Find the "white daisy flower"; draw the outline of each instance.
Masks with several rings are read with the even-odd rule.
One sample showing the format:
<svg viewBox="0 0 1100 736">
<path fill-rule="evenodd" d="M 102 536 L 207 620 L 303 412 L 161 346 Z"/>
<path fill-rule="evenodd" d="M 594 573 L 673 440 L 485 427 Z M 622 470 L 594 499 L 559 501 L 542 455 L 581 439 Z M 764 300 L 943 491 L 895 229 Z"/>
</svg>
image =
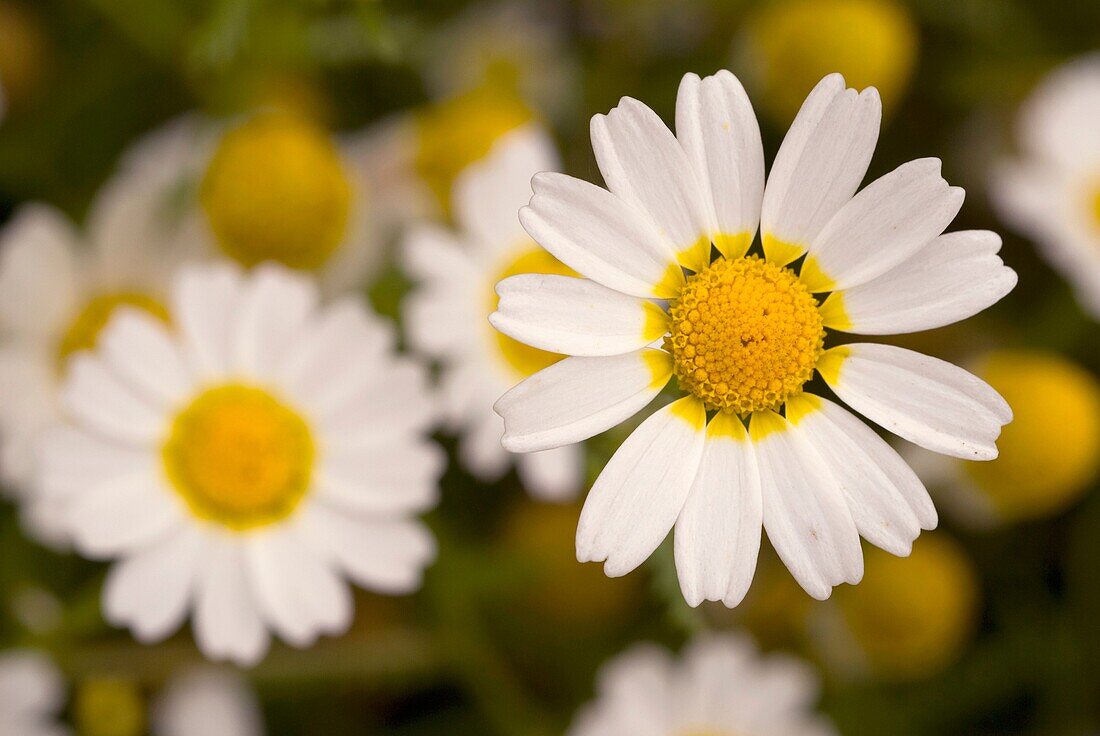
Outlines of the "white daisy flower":
<svg viewBox="0 0 1100 736">
<path fill-rule="evenodd" d="M 692 641 L 677 660 L 665 650 L 651 645 L 637 645 L 605 665 L 597 678 L 597 699 L 580 711 L 567 736 L 680 736 L 712 734 L 736 734 L 740 736 L 823 736 L 837 733 L 830 723 L 815 713 L 812 706 L 818 695 L 818 683 L 812 672 L 800 661 L 781 655 L 762 656 L 745 635 L 705 635 Z"/>
<path fill-rule="evenodd" d="M 141 642 L 159 641 L 177 629 L 190 610 L 197 644 L 208 657 L 252 664 L 265 654 L 271 630 L 294 646 L 307 646 L 321 634 L 339 634 L 351 623 L 353 602 L 344 578 L 381 593 L 400 594 L 418 589 L 423 569 L 434 557 L 434 541 L 425 526 L 411 515 L 434 505 L 443 460 L 437 447 L 422 437 L 433 418 L 423 367 L 395 354 L 392 330 L 351 297 L 321 308 L 313 281 L 270 264 L 246 276 L 227 264 L 181 269 L 168 300 L 174 330 L 138 311 L 120 312 L 105 329 L 96 352 L 74 357 L 60 399 L 69 420 L 46 433 L 41 442 L 37 489 L 56 505 L 77 550 L 88 557 L 116 559 L 105 585 L 103 607 L 108 622 L 129 627 Z"/>
<path fill-rule="evenodd" d="M 33 464 L 32 446 L 41 429 L 58 418 L 56 395 L 71 356 L 96 346 L 101 329 L 120 305 L 140 309 L 160 319 L 167 319 L 166 286 L 173 268 L 196 252 L 187 229 L 157 230 L 149 220 L 132 216 L 146 206 L 144 195 L 136 188 L 108 185 L 93 203 L 84 233 L 79 232 L 59 211 L 41 204 L 24 205 L 0 233 L 0 463 L 0 477 L 9 490 L 27 500 L 25 517 L 33 534 L 47 541 L 58 541 L 58 531 L 51 512 L 26 495 Z"/>
<path fill-rule="evenodd" d="M 410 154 L 398 156 L 393 151 L 414 149 L 408 125 L 388 122 L 339 140 L 305 117 L 268 109 L 226 124 L 191 116 L 178 119 L 140 141 L 124 159 L 115 178 L 119 185 L 146 190 L 150 205 L 142 215 L 197 232 L 206 252 L 229 258 L 248 268 L 268 260 L 316 274 L 327 294 L 359 287 L 383 265 L 386 248 L 401 223 L 434 207 L 429 190 L 417 181 L 408 164 Z"/>
<path fill-rule="evenodd" d="M 11 650 L 0 654 L 0 736 L 67 736 L 71 732 L 59 722 L 58 717 L 65 703 L 65 687 L 60 674 L 52 663 L 45 655 L 30 650 Z"/>
<path fill-rule="evenodd" d="M 244 680 L 231 672 L 217 669 L 202 668 L 175 676 L 158 696 L 152 707 L 152 731 L 157 736 L 261 736 L 265 731 L 260 707 L 255 694 Z"/>
<path fill-rule="evenodd" d="M 530 346 L 571 355 L 517 385 L 495 405 L 505 421 L 504 447 L 516 452 L 542 451 L 582 440 L 622 422 L 648 404 L 675 375 L 683 397 L 658 410 L 637 428 L 607 464 L 585 501 L 576 537 L 579 561 L 604 561 L 607 575 L 624 575 L 646 560 L 675 524 L 676 563 L 685 597 L 693 605 L 707 599 L 734 605 L 743 598 L 753 575 L 763 525 L 773 546 L 801 585 L 815 598 L 827 598 L 833 585 L 858 582 L 864 572 L 859 536 L 895 554 L 906 555 L 919 531 L 935 527 L 937 514 L 921 482 L 882 438 L 838 404 L 803 389 L 816 370 L 842 400 L 874 422 L 930 450 L 971 459 L 993 459 L 1000 427 L 1012 418 L 1008 405 L 988 385 L 952 364 L 886 344 L 856 343 L 825 349 L 826 328 L 873 335 L 919 331 L 961 320 L 994 303 L 1013 287 L 1017 276 L 995 256 L 1001 242 L 994 233 L 970 231 L 940 235 L 960 208 L 964 193 L 941 179 L 938 159 L 911 161 L 856 192 L 876 144 L 881 105 L 873 87 L 857 95 L 838 74 L 826 77 L 812 90 L 777 155 L 765 188 L 762 142 L 750 102 L 733 74 L 722 72 L 702 80 L 689 73 L 679 87 L 676 137 L 646 105 L 628 98 L 591 122 L 594 153 L 609 190 L 558 173 L 536 175 L 532 201 L 519 215 L 528 234 L 584 278 L 521 274 L 498 284 L 499 308 L 490 318 L 498 330 Z M 759 221 L 765 258 L 748 254 Z"/>
<path fill-rule="evenodd" d="M 995 169 L 991 184 L 993 200 L 1003 218 L 1017 229 L 1035 239 L 1049 262 L 1074 286 L 1079 302 L 1095 318 L 1100 319 L 1100 130 L 1095 122 L 1100 118 L 1100 53 L 1094 53 L 1058 68 L 1041 83 L 1021 109 L 1018 121 L 1018 132 L 1021 148 L 1020 157 Z"/>
<path fill-rule="evenodd" d="M 493 410 L 493 402 L 511 386 L 564 356 L 529 347 L 493 330 L 485 318 L 496 306 L 495 284 L 502 278 L 519 273 L 574 274 L 530 238 L 520 226 L 515 213 L 530 197 L 530 178 L 537 172 L 557 168 L 558 157 L 545 131 L 531 125 L 504 136 L 484 160 L 469 167 L 455 184 L 453 208 L 459 231 L 455 233 L 438 226 L 423 225 L 410 232 L 404 248 L 406 270 L 422 284 L 405 302 L 405 325 L 413 347 L 443 364 L 442 387 L 443 410 L 451 428 L 464 432 L 458 452 L 465 466 L 484 482 L 496 480 L 510 467 L 510 455 L 500 446 L 505 424 Z M 534 496 L 561 501 L 576 496 L 583 481 L 583 447 L 567 446 L 517 457 L 516 467 L 525 486 Z"/>
</svg>

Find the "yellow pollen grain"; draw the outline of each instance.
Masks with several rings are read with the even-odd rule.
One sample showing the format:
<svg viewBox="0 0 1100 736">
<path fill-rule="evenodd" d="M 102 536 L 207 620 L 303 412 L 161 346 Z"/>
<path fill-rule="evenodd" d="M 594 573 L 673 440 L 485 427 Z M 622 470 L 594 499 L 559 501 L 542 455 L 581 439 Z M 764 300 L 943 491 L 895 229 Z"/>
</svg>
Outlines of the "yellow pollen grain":
<svg viewBox="0 0 1100 736">
<path fill-rule="evenodd" d="M 322 267 L 343 242 L 350 218 L 351 184 L 339 153 L 326 131 L 304 120 L 281 112 L 262 113 L 224 134 L 212 158 L 201 185 L 200 199 L 218 244 L 225 254 L 247 267 L 266 261 L 276 261 L 294 269 L 310 270 Z"/>
<path fill-rule="evenodd" d="M 162 459 L 167 477 L 195 516 L 237 530 L 247 530 L 279 521 L 290 515 L 308 491 L 314 462 L 315 448 L 311 431 L 299 414 L 262 389 L 239 384 L 228 384 L 206 390 L 176 416 L 162 450 Z"/>
<path fill-rule="evenodd" d="M 127 307 L 142 310 L 167 323 L 169 319 L 167 308 L 160 301 L 149 295 L 134 291 L 121 291 L 97 295 L 87 300 L 62 334 L 56 348 L 56 357 L 58 369 L 63 370 L 70 357 L 79 352 L 96 348 L 100 334 L 118 308 Z"/>
<path fill-rule="evenodd" d="M 720 410 L 741 415 L 780 407 L 787 399 L 799 393 L 810 377 L 823 350 L 824 330 L 816 301 L 790 270 L 752 256 L 738 259 L 718 259 L 703 271 L 690 277 L 678 298 L 670 303 L 671 329 L 664 346 L 674 355 L 674 371 L 681 389 L 701 398 L 708 410 Z"/>
<path fill-rule="evenodd" d="M 495 286 L 500 281 L 511 276 L 530 273 L 572 276 L 577 277 L 577 273 L 559 261 L 546 251 L 531 241 L 524 244 L 499 272 L 490 285 L 489 314 L 496 310 L 499 304 L 499 297 L 495 291 Z M 495 341 L 501 356 L 510 369 L 520 378 L 525 378 L 560 360 L 566 356 L 529 346 L 499 332 L 494 330 Z"/>
</svg>

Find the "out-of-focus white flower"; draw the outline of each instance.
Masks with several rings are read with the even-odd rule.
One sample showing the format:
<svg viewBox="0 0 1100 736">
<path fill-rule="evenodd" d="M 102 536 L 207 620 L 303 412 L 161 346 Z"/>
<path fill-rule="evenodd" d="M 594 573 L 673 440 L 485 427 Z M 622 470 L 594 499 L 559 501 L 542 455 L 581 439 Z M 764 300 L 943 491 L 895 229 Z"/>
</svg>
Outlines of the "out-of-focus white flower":
<svg viewBox="0 0 1100 736">
<path fill-rule="evenodd" d="M 608 576 L 625 575 L 646 560 L 675 525 L 676 568 L 688 603 L 719 599 L 731 607 L 742 600 L 754 575 L 762 528 L 796 579 L 814 598 L 825 599 L 840 582 L 857 583 L 864 573 L 860 537 L 903 557 L 921 530 L 935 528 L 938 515 L 923 485 L 899 456 L 870 427 L 836 403 L 804 390 L 815 371 L 853 409 L 904 438 L 943 454 L 985 461 L 997 456 L 996 439 L 1012 410 L 989 385 L 955 365 L 895 346 L 863 342 L 825 349 L 826 329 L 868 335 L 914 332 L 953 323 L 985 309 L 1013 289 L 1017 275 L 997 257 L 1001 238 L 987 231 L 943 233 L 962 205 L 963 191 L 944 182 L 937 158 L 906 163 L 858 191 L 877 141 L 881 108 L 874 88 L 856 94 L 839 74 L 825 77 L 810 94 L 780 148 L 765 186 L 763 146 L 753 109 L 739 81 L 727 71 L 709 77 L 684 76 L 677 99 L 675 136 L 652 110 L 630 97 L 591 122 L 594 152 L 608 190 L 562 174 L 542 173 L 533 179 L 534 195 L 519 217 L 532 239 L 584 278 L 531 274 L 512 276 L 498 284 L 499 304 L 490 321 L 503 333 L 529 346 L 571 356 L 533 374 L 495 404 L 505 421 L 504 447 L 519 453 L 560 448 L 610 429 L 646 407 L 675 377 L 682 396 L 649 416 L 616 451 L 589 492 L 578 524 L 577 551 L 580 561 L 603 561 Z M 759 223 L 764 257 L 750 252 Z"/>
<path fill-rule="evenodd" d="M 504 0 L 500 2 L 472 7 L 434 33 L 430 41 L 422 45 L 424 52 L 423 69 L 431 95 L 437 99 L 445 99 L 485 85 L 514 89 L 529 106 L 551 119 L 563 119 L 571 114 L 577 107 L 579 66 L 570 54 L 562 32 L 563 16 L 561 9 L 548 4 Z"/>
<path fill-rule="evenodd" d="M 345 632 L 354 610 L 346 579 L 378 592 L 398 594 L 416 590 L 435 550 L 430 532 L 412 515 L 434 505 L 443 459 L 438 448 L 422 436 L 435 415 L 422 366 L 394 354 L 394 332 L 352 297 L 321 307 L 315 282 L 271 263 L 243 276 L 234 265 L 183 268 L 173 281 L 168 310 L 173 328 L 136 310 L 119 313 L 103 332 L 97 351 L 74 357 L 60 397 L 67 420 L 42 434 L 36 488 L 58 512 L 77 550 L 88 557 L 117 559 L 106 581 L 103 602 L 105 617 L 147 643 L 167 637 L 191 611 L 196 641 L 207 657 L 254 664 L 267 650 L 270 630 L 297 647 L 311 644 L 318 635 Z"/>
<path fill-rule="evenodd" d="M 455 184 L 453 209 L 459 232 L 423 225 L 411 231 L 404 246 L 405 269 L 422 283 L 408 298 L 405 311 L 406 327 L 412 346 L 443 363 L 442 394 L 445 416 L 453 428 L 463 431 L 459 452 L 463 463 L 482 480 L 494 480 L 507 470 L 511 460 L 500 444 L 505 425 L 491 407 L 504 390 L 564 356 L 531 348 L 493 330 L 486 317 L 496 306 L 495 284 L 502 278 L 518 273 L 574 274 L 529 238 L 520 226 L 516 213 L 530 196 L 530 178 L 537 172 L 556 169 L 559 162 L 552 143 L 539 127 L 524 127 L 504 137 L 485 160 L 468 168 Z M 562 500 L 576 496 L 583 481 L 583 448 L 578 445 L 517 457 L 518 472 L 529 491 L 540 498 Z"/>
<path fill-rule="evenodd" d="M 180 675 L 173 678 L 158 695 L 152 707 L 152 730 L 155 736 L 261 736 L 264 732 L 262 714 L 255 694 L 243 679 L 228 671 L 203 667 Z"/>
<path fill-rule="evenodd" d="M 1043 80 L 1022 107 L 1018 119 L 1019 157 L 994 169 L 991 184 L 992 199 L 1001 216 L 1015 228 L 1035 239 L 1046 259 L 1074 286 L 1079 303 L 1095 318 L 1100 319 L 1100 125 L 1100 53 L 1095 53 L 1059 67 Z"/>
<path fill-rule="evenodd" d="M 60 674 L 50 660 L 44 655 L 34 651 L 12 650 L 0 654 L 0 736 L 68 736 L 70 731 L 59 722 L 58 718 L 65 702 L 65 687 Z"/>
<path fill-rule="evenodd" d="M 42 428 L 57 418 L 56 393 L 72 356 L 97 345 L 100 332 L 116 309 L 124 305 L 166 320 L 166 285 L 174 268 L 198 251 L 194 234 L 185 227 L 158 228 L 151 219 L 139 216 L 148 204 L 146 194 L 138 187 L 114 185 L 106 187 L 93 203 L 84 234 L 79 232 L 59 211 L 41 204 L 23 205 L 0 234 L 0 451 L 0 475 L 8 488 L 26 501 L 24 518 L 34 536 L 53 543 L 60 542 L 53 512 L 26 492 L 33 465 L 32 445 Z"/>
<path fill-rule="evenodd" d="M 676 660 L 665 650 L 651 645 L 637 645 L 604 666 L 597 680 L 597 699 L 580 711 L 568 734 L 574 736 L 696 736 L 730 734 L 740 736 L 823 736 L 836 733 L 832 726 L 813 710 L 819 687 L 813 673 L 800 661 L 781 655 L 761 656 L 749 638 L 739 635 L 711 635 L 695 639 Z"/>
<path fill-rule="evenodd" d="M 186 225 L 198 234 L 206 252 L 229 257 L 247 268 L 269 260 L 317 275 L 326 294 L 361 287 L 384 261 L 389 243 L 405 220 L 434 210 L 427 188 L 417 180 L 410 164 L 414 146 L 408 124 L 385 121 L 363 132 L 337 139 L 308 118 L 271 108 L 228 123 L 218 123 L 193 116 L 175 120 L 138 143 L 124 158 L 115 177 L 115 185 L 147 192 L 148 205 L 133 216 Z"/>
</svg>

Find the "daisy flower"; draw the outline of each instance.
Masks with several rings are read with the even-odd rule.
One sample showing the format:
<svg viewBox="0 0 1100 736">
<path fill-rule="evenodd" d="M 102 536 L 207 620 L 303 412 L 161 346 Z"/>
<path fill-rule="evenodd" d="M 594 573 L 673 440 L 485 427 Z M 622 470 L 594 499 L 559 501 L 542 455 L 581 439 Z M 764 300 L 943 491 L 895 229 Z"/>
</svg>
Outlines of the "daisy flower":
<svg viewBox="0 0 1100 736">
<path fill-rule="evenodd" d="M 159 694 L 152 707 L 152 732 L 157 736 L 261 736 L 265 731 L 260 707 L 255 694 L 243 679 L 228 671 L 209 668 L 200 668 L 174 677 Z"/>
<path fill-rule="evenodd" d="M 493 410 L 493 402 L 512 385 L 564 357 L 558 354 L 530 347 L 493 330 L 485 318 L 496 306 L 495 284 L 507 275 L 527 273 L 575 274 L 526 235 L 514 213 L 530 198 L 530 178 L 537 172 L 555 168 L 558 160 L 552 142 L 540 128 L 526 127 L 504 137 L 485 160 L 470 167 L 454 185 L 454 210 L 458 233 L 436 226 L 421 226 L 411 231 L 404 246 L 405 267 L 421 284 L 408 298 L 404 309 L 407 334 L 414 348 L 443 363 L 442 396 L 444 414 L 451 427 L 464 432 L 458 452 L 464 465 L 484 482 L 498 479 L 510 466 L 509 454 L 500 446 L 505 424 Z M 515 464 L 526 489 L 542 499 L 565 500 L 575 496 L 584 479 L 583 447 L 567 446 L 518 457 Z"/>
<path fill-rule="evenodd" d="M 685 736 L 689 734 L 736 734 L 740 736 L 824 736 L 837 733 L 831 725 L 812 710 L 819 691 L 815 676 L 802 662 L 780 655 L 761 656 L 749 638 L 739 635 L 708 635 L 693 640 L 677 660 L 664 649 L 646 644 L 637 645 L 605 665 L 597 676 L 597 699 L 579 712 L 567 736 Z"/>
<path fill-rule="evenodd" d="M 115 311 L 122 306 L 139 309 L 160 320 L 167 320 L 166 287 L 172 270 L 196 251 L 185 228 L 169 232 L 153 227 L 153 222 L 133 216 L 145 207 L 144 195 L 129 186 L 107 186 L 93 203 L 84 232 L 80 232 L 61 213 L 46 205 L 30 204 L 19 209 L 0 235 L 0 475 L 8 489 L 26 501 L 25 518 L 33 534 L 46 541 L 60 541 L 52 513 L 26 492 L 33 468 L 33 445 L 42 428 L 58 419 L 57 392 L 73 356 L 96 346 L 101 330 Z"/>
<path fill-rule="evenodd" d="M 624 421 L 654 399 L 674 377 L 681 397 L 647 417 L 609 461 L 586 499 L 577 530 L 578 560 L 604 562 L 607 575 L 622 576 L 644 562 L 675 524 L 675 559 L 685 597 L 693 606 L 708 598 L 734 605 L 742 599 L 754 573 L 762 524 L 773 546 L 800 584 L 814 597 L 827 598 L 834 584 L 859 582 L 864 568 L 859 536 L 897 555 L 907 555 L 914 537 L 937 524 L 936 512 L 921 482 L 884 440 L 840 405 L 804 389 L 816 370 L 840 400 L 888 430 L 937 452 L 972 459 L 993 459 L 1000 427 L 1012 418 L 1008 404 L 985 383 L 958 367 L 902 348 L 868 342 L 825 348 L 827 329 L 874 335 L 920 331 L 966 318 L 1006 295 L 1017 279 L 996 255 L 1000 242 L 994 233 L 969 231 L 941 235 L 961 206 L 964 192 L 941 179 L 938 159 L 922 159 L 902 165 L 857 192 L 876 143 L 881 111 L 877 92 L 846 89 L 841 75 L 828 75 L 812 90 L 780 148 L 765 186 L 762 140 L 749 100 L 733 74 L 723 71 L 709 78 L 686 75 L 677 96 L 675 137 L 652 110 L 632 98 L 591 121 L 593 147 L 608 190 L 555 172 L 534 177 L 534 196 L 519 217 L 533 239 L 582 276 L 516 275 L 498 284 L 500 303 L 490 322 L 506 335 L 536 348 L 570 355 L 513 387 L 495 406 L 505 421 L 504 447 L 515 452 L 542 451 L 584 439 Z M 760 222 L 763 258 L 749 248 Z"/>
<path fill-rule="evenodd" d="M 65 688 L 60 674 L 46 656 L 32 651 L 10 650 L 0 654 L 0 736 L 67 736 L 71 732 L 59 722 L 58 717 L 64 706 Z"/>
<path fill-rule="evenodd" d="M 266 652 L 271 630 L 294 646 L 307 646 L 321 634 L 339 634 L 349 627 L 354 607 L 345 578 L 381 593 L 404 594 L 419 588 L 422 570 L 434 558 L 434 539 L 413 514 L 435 505 L 442 456 L 423 436 L 433 417 L 422 366 L 394 355 L 393 332 L 352 297 L 321 307 L 313 280 L 271 264 L 244 275 L 229 265 L 182 268 L 173 284 L 168 305 L 174 329 L 136 310 L 117 314 L 101 336 L 98 349 L 73 358 L 60 398 L 68 419 L 42 436 L 36 488 L 55 505 L 77 550 L 88 557 L 113 559 L 102 603 L 107 621 L 130 628 L 143 643 L 161 640 L 177 629 L 190 611 L 198 647 L 210 658 L 253 664 Z"/>
<path fill-rule="evenodd" d="M 1019 157 L 996 168 L 991 181 L 993 200 L 1003 218 L 1021 232 L 1035 239 L 1045 257 L 1074 286 L 1079 303 L 1096 319 L 1100 319 L 1100 129 L 1096 124 L 1100 108 L 1100 53 L 1094 53 L 1058 68 L 1042 81 L 1022 107 L 1018 119 Z"/>
</svg>

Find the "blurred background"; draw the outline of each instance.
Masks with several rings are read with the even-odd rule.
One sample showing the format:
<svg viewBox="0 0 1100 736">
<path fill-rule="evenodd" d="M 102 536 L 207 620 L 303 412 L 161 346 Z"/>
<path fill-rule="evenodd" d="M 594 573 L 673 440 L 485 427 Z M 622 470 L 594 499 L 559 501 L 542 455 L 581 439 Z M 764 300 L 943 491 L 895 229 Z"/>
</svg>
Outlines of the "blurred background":
<svg viewBox="0 0 1100 736">
<path fill-rule="evenodd" d="M 790 651 L 816 664 L 824 680 L 821 708 L 845 735 L 1100 734 L 1100 496 L 1095 492 L 1100 451 L 1100 329 L 1031 240 L 1010 228 L 989 197 L 997 164 L 1018 154 L 1018 108 L 1050 70 L 1100 47 L 1100 3 L 1083 0 L 874 0 L 477 2 L 350 0 L 0 0 L 0 224 L 25 202 L 45 202 L 82 224 L 95 197 L 142 136 L 189 117 L 224 123 L 272 107 L 340 140 L 369 141 L 357 150 L 386 172 L 370 194 L 388 215 L 408 205 L 413 217 L 448 222 L 450 187 L 459 171 L 486 154 L 497 137 L 531 120 L 545 125 L 559 145 L 566 173 L 599 182 L 588 138 L 588 119 L 626 95 L 642 99 L 671 123 L 680 76 L 729 68 L 743 81 L 757 110 L 769 162 L 807 91 L 827 72 L 841 71 L 851 87 L 878 86 L 887 112 L 868 181 L 915 157 L 940 156 L 946 179 L 967 189 L 967 202 L 952 229 L 989 228 L 1004 236 L 1003 259 L 1020 274 L 1020 285 L 1002 304 L 960 325 L 904 338 L 900 344 L 969 366 L 1004 393 L 1018 417 L 1001 438 L 1002 458 L 981 468 L 945 467 L 902 447 L 932 489 L 941 513 L 940 528 L 919 538 L 911 558 L 897 559 L 867 546 L 866 581 L 819 603 L 804 595 L 766 545 L 750 596 L 736 611 L 715 604 L 689 609 L 680 595 L 668 543 L 637 572 L 616 581 L 575 560 L 572 542 L 580 505 L 540 503 L 527 495 L 514 471 L 494 483 L 479 481 L 455 461 L 455 437 L 438 434 L 450 457 L 439 507 L 427 516 L 441 551 L 417 594 L 393 599 L 357 590 L 357 615 L 350 633 L 301 651 L 280 644 L 243 678 L 257 693 L 267 734 L 559 734 L 592 693 L 596 668 L 637 640 L 652 640 L 675 648 L 701 630 L 747 627 L 764 649 Z M 99 600 L 106 566 L 37 544 L 26 532 L 14 502 L 0 507 L 0 647 L 43 650 L 58 667 L 70 697 L 62 713 L 81 736 L 139 736 L 150 728 L 149 705 L 176 675 L 203 661 L 187 630 L 151 648 L 102 622 Z M 376 263 L 361 288 L 378 312 L 400 323 L 411 281 L 399 268 L 400 226 L 382 232 Z M 630 429 L 624 426 L 587 443 L 589 484 Z M 414 180 L 408 194 L 386 190 Z"/>
</svg>

